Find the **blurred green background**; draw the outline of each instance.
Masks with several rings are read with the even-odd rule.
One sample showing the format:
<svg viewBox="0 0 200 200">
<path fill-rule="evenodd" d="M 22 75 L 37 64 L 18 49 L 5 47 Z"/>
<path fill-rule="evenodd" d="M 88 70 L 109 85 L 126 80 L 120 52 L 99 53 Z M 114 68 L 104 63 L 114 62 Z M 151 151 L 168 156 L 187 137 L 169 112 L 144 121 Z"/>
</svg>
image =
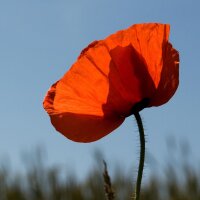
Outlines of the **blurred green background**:
<svg viewBox="0 0 200 200">
<path fill-rule="evenodd" d="M 23 164 L 25 168 L 24 173 L 13 172 L 12 167 L 7 163 L 1 163 L 0 172 L 0 199 L 3 200 L 101 200 L 106 199 L 104 188 L 104 184 L 103 176 L 104 168 L 103 163 L 104 157 L 101 151 L 97 150 L 93 153 L 93 164 L 84 179 L 80 180 L 77 178 L 77 174 L 72 170 L 65 166 L 59 165 L 54 165 L 50 166 L 45 162 L 46 158 L 46 154 L 44 149 L 38 147 L 31 153 L 23 153 Z M 152 171 L 144 176 L 148 176 L 148 180 L 145 180 L 142 185 L 141 200 L 200 200 L 200 173 L 199 168 L 194 168 L 193 163 L 189 162 L 188 158 L 190 155 L 190 148 L 187 142 L 183 141 L 179 144 L 173 140 L 173 142 L 168 141 L 167 145 L 169 155 L 166 155 L 167 163 L 161 175 L 155 170 L 150 170 Z M 128 200 L 133 195 L 135 178 L 131 176 L 129 171 L 124 171 L 122 163 L 115 163 L 115 164 L 110 174 L 113 192 L 114 190 L 116 200 Z M 179 160 L 173 160 L 177 155 L 171 156 L 171 149 L 177 150 L 175 154 L 178 154 Z M 147 155 L 147 159 L 150 165 L 155 162 L 154 158 Z M 108 167 L 109 172 L 109 161 L 107 161 Z M 132 170 L 136 172 L 134 168 Z"/>
</svg>

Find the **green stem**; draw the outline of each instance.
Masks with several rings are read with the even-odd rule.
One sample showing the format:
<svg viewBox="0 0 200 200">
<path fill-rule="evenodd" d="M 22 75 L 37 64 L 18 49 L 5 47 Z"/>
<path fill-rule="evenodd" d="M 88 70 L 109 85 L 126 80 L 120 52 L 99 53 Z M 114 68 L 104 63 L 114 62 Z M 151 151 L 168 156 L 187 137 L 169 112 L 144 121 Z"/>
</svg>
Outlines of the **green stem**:
<svg viewBox="0 0 200 200">
<path fill-rule="evenodd" d="M 140 158 L 138 172 L 136 186 L 134 198 L 134 200 L 139 200 L 140 196 L 141 185 L 143 173 L 144 164 L 145 156 L 145 137 L 144 130 L 141 117 L 140 116 L 139 112 L 135 112 L 135 114 L 134 112 L 135 118 L 137 122 L 140 138 Z"/>
</svg>

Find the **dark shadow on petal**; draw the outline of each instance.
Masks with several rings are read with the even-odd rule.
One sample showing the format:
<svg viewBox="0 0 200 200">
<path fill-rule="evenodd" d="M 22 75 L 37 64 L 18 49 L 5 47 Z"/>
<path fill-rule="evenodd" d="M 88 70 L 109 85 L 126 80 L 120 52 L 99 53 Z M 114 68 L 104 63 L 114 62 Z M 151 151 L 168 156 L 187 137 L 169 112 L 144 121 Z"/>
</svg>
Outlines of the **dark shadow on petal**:
<svg viewBox="0 0 200 200">
<path fill-rule="evenodd" d="M 110 54 L 112 59 L 110 63 L 110 71 L 108 76 L 109 86 L 109 92 L 106 104 L 103 105 L 103 109 L 104 113 L 112 113 L 113 115 L 125 117 L 130 115 L 135 111 L 139 111 L 148 106 L 148 104 L 152 96 L 156 91 L 154 83 L 150 75 L 145 61 L 141 55 L 136 51 L 132 45 L 129 45 L 125 47 L 118 46 L 110 51 Z"/>
<path fill-rule="evenodd" d="M 171 44 L 168 42 L 163 42 L 163 56 L 162 54 L 163 60 L 163 65 L 160 80 L 155 96 L 152 97 L 151 106 L 159 106 L 166 103 L 166 102 L 170 100 L 170 99 L 174 94 L 178 86 L 179 82 L 179 54 L 177 50 L 173 48 Z"/>
<path fill-rule="evenodd" d="M 54 126 L 56 129 L 58 131 L 68 138 L 74 141 L 79 142 L 92 142 L 97 140 L 103 137 L 111 132 L 123 123 L 124 119 L 125 118 L 119 118 L 118 116 L 109 118 L 102 117 L 89 115 L 85 115 L 70 113 L 61 113 L 63 114 L 50 115 L 51 121 Z"/>
</svg>

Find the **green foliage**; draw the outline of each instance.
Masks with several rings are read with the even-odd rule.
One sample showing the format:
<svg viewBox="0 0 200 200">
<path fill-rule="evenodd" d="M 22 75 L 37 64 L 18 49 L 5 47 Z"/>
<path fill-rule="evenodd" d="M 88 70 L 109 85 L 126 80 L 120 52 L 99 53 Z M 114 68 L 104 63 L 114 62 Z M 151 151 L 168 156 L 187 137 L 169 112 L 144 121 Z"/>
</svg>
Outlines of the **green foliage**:
<svg viewBox="0 0 200 200">
<path fill-rule="evenodd" d="M 4 166 L 0 168 L 0 200 L 105 200 L 106 196 L 104 191 L 103 162 L 100 157 L 96 158 L 98 164 L 94 167 L 86 178 L 82 181 L 78 181 L 75 176 L 69 172 L 64 173 L 59 166 L 53 167 L 45 166 L 45 159 L 39 152 L 35 155 L 29 155 L 30 160 L 26 166 L 26 173 L 22 175 L 22 174 L 13 173 L 9 168 Z M 141 200 L 200 200 L 200 175 L 197 170 L 186 162 L 184 162 L 179 168 L 178 172 L 176 166 L 169 164 L 163 172 L 166 176 L 162 178 L 157 175 L 152 175 L 148 174 L 148 180 L 142 185 Z M 133 191 L 133 177 L 124 173 L 122 166 L 118 166 L 110 178 L 112 183 L 112 188 L 115 194 L 115 200 L 129 200 Z M 109 166 L 108 171 L 109 173 Z"/>
</svg>

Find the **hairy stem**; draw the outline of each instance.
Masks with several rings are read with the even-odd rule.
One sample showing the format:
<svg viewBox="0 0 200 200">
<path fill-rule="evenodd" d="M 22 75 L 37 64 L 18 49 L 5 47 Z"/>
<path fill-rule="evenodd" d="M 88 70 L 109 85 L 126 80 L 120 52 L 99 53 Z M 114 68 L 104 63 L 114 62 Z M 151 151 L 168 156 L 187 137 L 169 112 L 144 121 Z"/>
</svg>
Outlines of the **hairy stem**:
<svg viewBox="0 0 200 200">
<path fill-rule="evenodd" d="M 140 138 L 140 157 L 138 171 L 136 186 L 134 196 L 134 200 L 138 200 L 140 199 L 140 195 L 141 185 L 143 173 L 144 164 L 145 156 L 145 137 L 144 130 L 141 117 L 140 116 L 139 112 L 136 112 L 134 113 L 135 117 L 138 127 Z"/>
</svg>

